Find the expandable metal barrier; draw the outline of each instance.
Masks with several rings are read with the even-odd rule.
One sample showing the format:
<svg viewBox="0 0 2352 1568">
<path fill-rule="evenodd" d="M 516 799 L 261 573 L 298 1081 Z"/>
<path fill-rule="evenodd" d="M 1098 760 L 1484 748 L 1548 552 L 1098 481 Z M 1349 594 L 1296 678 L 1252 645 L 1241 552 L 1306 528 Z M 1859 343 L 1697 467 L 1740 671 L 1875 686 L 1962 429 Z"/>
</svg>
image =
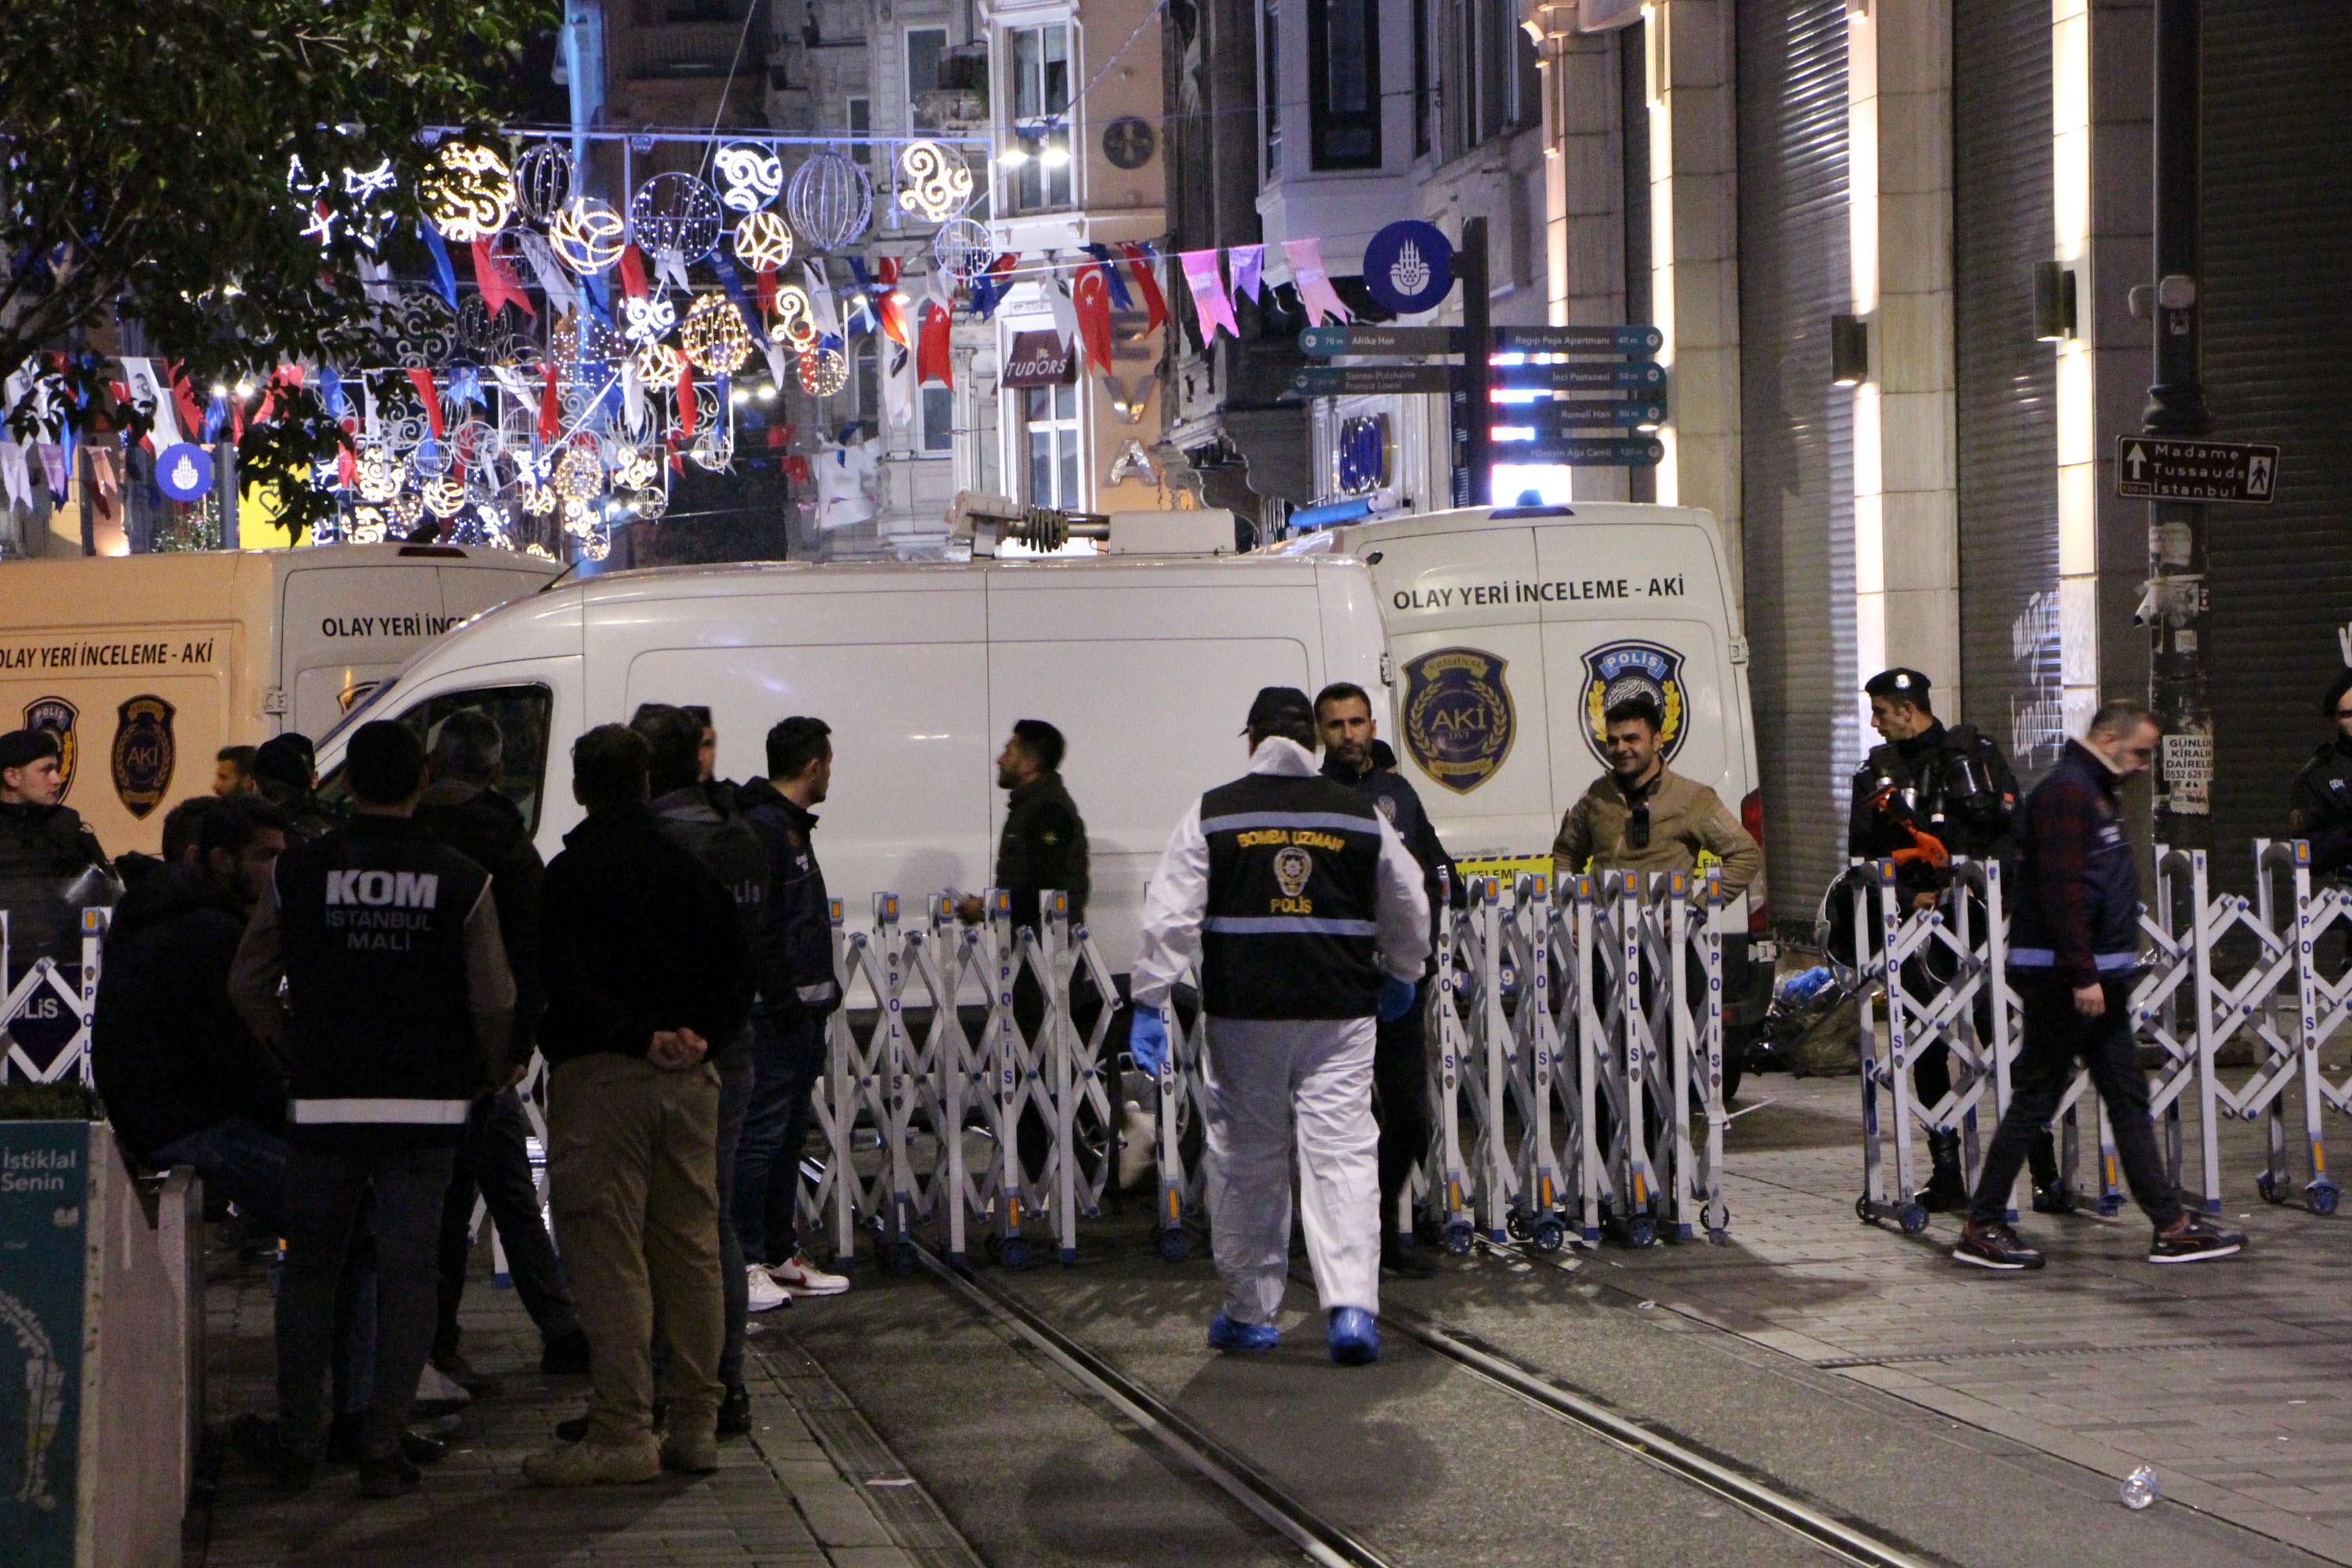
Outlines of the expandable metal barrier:
<svg viewBox="0 0 2352 1568">
<path fill-rule="evenodd" d="M 5 1056 L 0 1056 L 0 1084 L 15 1079 L 36 1083 L 78 1082 L 87 1088 L 92 1084 L 89 1042 L 100 973 L 102 942 L 113 911 L 107 907 L 89 907 L 81 910 L 79 982 L 68 980 L 66 969 L 47 956 L 35 961 L 0 999 L 0 1038 L 6 1041 Z M 15 1036 L 17 1023 L 40 1018 L 46 1026 L 60 1005 L 72 1022 L 72 1032 L 46 1064 L 37 1063 Z M 0 909 L 0 985 L 11 972 L 8 914 Z"/>
</svg>

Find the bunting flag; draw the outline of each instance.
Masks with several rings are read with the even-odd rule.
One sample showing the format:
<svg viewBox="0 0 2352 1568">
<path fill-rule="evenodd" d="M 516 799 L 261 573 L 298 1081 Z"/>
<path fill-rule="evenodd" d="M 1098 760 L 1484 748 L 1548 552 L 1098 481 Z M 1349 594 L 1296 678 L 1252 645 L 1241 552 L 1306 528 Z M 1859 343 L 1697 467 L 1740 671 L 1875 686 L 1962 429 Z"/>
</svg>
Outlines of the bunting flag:
<svg viewBox="0 0 2352 1568">
<path fill-rule="evenodd" d="M 673 285 L 682 292 L 692 292 L 685 260 L 681 253 L 674 249 L 663 248 L 656 251 L 654 256 L 656 274 L 667 283 Z"/>
<path fill-rule="evenodd" d="M 66 498 L 68 467 L 65 447 L 58 443 L 44 442 L 37 445 L 47 486 L 51 495 L 53 506 L 63 506 Z"/>
<path fill-rule="evenodd" d="M 559 366 L 551 359 L 543 365 L 543 382 L 536 429 L 537 436 L 542 443 L 553 441 L 561 426 L 560 411 Z"/>
<path fill-rule="evenodd" d="M 409 367 L 405 374 L 415 389 L 424 405 L 433 437 L 437 440 L 444 435 L 444 423 L 440 398 L 431 369 L 425 367 Z"/>
<path fill-rule="evenodd" d="M 677 405 L 677 428 L 679 436 L 689 438 L 696 433 L 698 411 L 694 381 L 694 370 L 691 361 L 681 360 L 676 385 Z"/>
<path fill-rule="evenodd" d="M 646 298 L 650 292 L 641 255 L 635 245 L 626 245 L 621 251 L 618 263 L 618 272 L 625 295 L 630 298 Z"/>
<path fill-rule="evenodd" d="M 1283 247 L 1292 270 L 1303 309 L 1307 311 L 1310 324 L 1320 325 L 1328 320 L 1345 322 L 1353 319 L 1330 285 L 1318 237 L 1283 241 Z"/>
<path fill-rule="evenodd" d="M 321 400 L 329 415 L 339 421 L 348 420 L 352 415 L 339 371 L 331 365 L 321 366 L 319 376 Z"/>
<path fill-rule="evenodd" d="M 845 258 L 852 273 L 854 285 L 849 323 L 854 330 L 861 315 L 866 323 L 865 329 L 868 332 L 878 330 L 878 320 L 874 310 L 872 298 L 873 285 L 861 258 L 852 256 Z"/>
<path fill-rule="evenodd" d="M 200 430 L 204 423 L 203 412 L 195 398 L 184 364 L 176 360 L 166 360 L 163 365 L 169 381 L 173 401 L 178 416 L 178 428 L 184 432 Z"/>
<path fill-rule="evenodd" d="M 582 279 L 582 298 L 589 312 L 601 323 L 609 328 L 614 324 L 609 301 L 609 282 L 602 273 Z"/>
<path fill-rule="evenodd" d="M 623 360 L 618 382 L 623 415 L 627 428 L 634 435 L 642 435 L 646 426 L 646 405 L 645 388 L 635 358 Z"/>
<path fill-rule="evenodd" d="M 495 255 L 488 239 L 472 242 L 471 248 L 476 284 L 481 294 L 486 312 L 493 319 L 510 302 L 528 318 L 536 321 L 536 310 L 519 280 L 502 260 Z"/>
<path fill-rule="evenodd" d="M 23 446 L 15 442 L 0 442 L 0 491 L 5 491 L 5 504 L 10 509 L 20 506 L 28 511 L 32 509 L 33 501 L 26 452 Z"/>
<path fill-rule="evenodd" d="M 428 224 L 419 225 L 419 232 L 425 243 L 434 269 L 436 289 L 453 311 L 457 309 L 457 301 L 455 274 L 446 246 L 440 235 Z"/>
<path fill-rule="evenodd" d="M 113 447 L 90 445 L 87 450 L 93 483 L 91 499 L 95 522 L 101 526 L 110 528 L 120 525 L 120 500 L 121 454 Z"/>
<path fill-rule="evenodd" d="M 999 254 L 981 277 L 973 280 L 971 288 L 971 308 L 976 320 L 990 320 L 1012 285 L 1005 277 L 1018 265 L 1018 253 Z"/>
<path fill-rule="evenodd" d="M 764 267 L 758 271 L 756 282 L 756 297 L 763 318 L 772 315 L 774 310 L 777 293 L 776 268 Z"/>
<path fill-rule="evenodd" d="M 1087 357 L 1099 374 L 1108 375 L 1111 369 L 1109 315 L 1112 308 L 1113 282 L 1108 267 L 1098 265 L 1084 268 L 1073 285 L 1072 299 L 1078 331 Z"/>
<path fill-rule="evenodd" d="M 1232 297 L 1246 296 L 1254 301 L 1260 301 L 1263 280 L 1264 244 L 1232 247 Z"/>
<path fill-rule="evenodd" d="M 1111 258 L 1108 245 L 1095 243 L 1081 247 L 1098 263 L 1107 285 L 1110 309 L 1126 310 L 1133 308 L 1133 302 L 1126 285 Z M 1082 278 L 1087 269 L 1082 268 L 1079 272 Z"/>
<path fill-rule="evenodd" d="M 914 424 L 918 387 L 914 352 L 902 342 L 896 341 L 881 345 L 882 392 L 887 423 L 894 428 L 908 428 Z"/>
<path fill-rule="evenodd" d="M 839 336 L 842 330 L 835 297 L 824 271 L 817 262 L 810 261 L 803 264 L 803 278 L 810 300 L 811 317 L 823 335 Z"/>
<path fill-rule="evenodd" d="M 1196 314 L 1204 343 L 1213 342 L 1215 332 L 1221 330 L 1232 337 L 1239 337 L 1237 321 L 1220 274 L 1217 251 L 1213 248 L 1179 252 L 1179 258 L 1194 302 Z"/>
<path fill-rule="evenodd" d="M 917 352 L 917 382 L 919 386 L 935 379 L 952 389 L 952 365 L 950 351 L 952 316 L 934 301 L 926 301 L 919 319 L 919 343 Z"/>
<path fill-rule="evenodd" d="M 1055 322 L 1055 329 L 1064 352 L 1068 353 L 1079 338 L 1078 319 L 1067 287 L 1058 279 L 1051 279 L 1044 286 L 1046 302 Z"/>
<path fill-rule="evenodd" d="M 1157 255 L 1147 241 L 1142 244 L 1129 243 L 1121 245 L 1120 249 L 1143 297 L 1149 318 L 1146 331 L 1157 330 L 1168 321 L 1169 312 L 1157 276 Z"/>
<path fill-rule="evenodd" d="M 546 294 L 552 310 L 575 313 L 580 308 L 578 289 L 557 259 L 546 237 L 531 229 L 519 228 L 513 231 L 518 234 L 525 259 L 540 286 Z"/>
<path fill-rule="evenodd" d="M 165 389 L 152 359 L 125 357 L 122 361 L 130 400 L 152 406 L 153 441 L 157 451 L 183 441 L 175 418 L 174 398 Z"/>
</svg>

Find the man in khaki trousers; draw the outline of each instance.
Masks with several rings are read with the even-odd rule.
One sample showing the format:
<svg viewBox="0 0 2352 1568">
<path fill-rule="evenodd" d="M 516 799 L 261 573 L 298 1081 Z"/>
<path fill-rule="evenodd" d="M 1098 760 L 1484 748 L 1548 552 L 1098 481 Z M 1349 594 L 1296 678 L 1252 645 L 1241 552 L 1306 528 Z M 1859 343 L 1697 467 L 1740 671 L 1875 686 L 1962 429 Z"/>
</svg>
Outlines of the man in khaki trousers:
<svg viewBox="0 0 2352 1568">
<path fill-rule="evenodd" d="M 754 986 L 751 957 L 727 889 L 688 854 L 662 837 L 647 806 L 647 742 L 617 723 L 591 731 L 573 746 L 574 795 L 589 812 L 546 871 L 541 933 L 547 1008 L 539 1041 L 551 1069 L 549 1112 L 551 1190 L 558 1236 L 592 1355 L 593 1401 L 583 1441 L 530 1456 L 524 1472 L 541 1485 L 575 1486 L 649 1480 L 665 1468 L 696 1474 L 716 1469 L 723 1306 L 715 1175 L 719 1075 L 705 1059 L 710 1042 L 730 1040 L 747 1019 Z M 657 1307 L 664 1341 L 667 1430 L 657 1443 L 651 1423 L 655 1387 L 650 1347 Z"/>
</svg>

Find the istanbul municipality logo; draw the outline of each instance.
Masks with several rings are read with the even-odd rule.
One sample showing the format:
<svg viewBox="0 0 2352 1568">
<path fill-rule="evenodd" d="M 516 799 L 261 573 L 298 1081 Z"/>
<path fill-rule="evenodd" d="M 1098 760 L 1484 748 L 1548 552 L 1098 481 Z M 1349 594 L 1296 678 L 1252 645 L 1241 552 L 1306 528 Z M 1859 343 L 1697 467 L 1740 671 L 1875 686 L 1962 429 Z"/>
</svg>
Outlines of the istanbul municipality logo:
<svg viewBox="0 0 2352 1568">
<path fill-rule="evenodd" d="M 1373 236 L 1364 253 L 1363 274 L 1367 289 L 1380 305 L 1400 316 L 1423 312 L 1439 305 L 1452 287 L 1454 248 L 1441 229 L 1425 221 L 1406 219 L 1389 224 Z"/>
</svg>

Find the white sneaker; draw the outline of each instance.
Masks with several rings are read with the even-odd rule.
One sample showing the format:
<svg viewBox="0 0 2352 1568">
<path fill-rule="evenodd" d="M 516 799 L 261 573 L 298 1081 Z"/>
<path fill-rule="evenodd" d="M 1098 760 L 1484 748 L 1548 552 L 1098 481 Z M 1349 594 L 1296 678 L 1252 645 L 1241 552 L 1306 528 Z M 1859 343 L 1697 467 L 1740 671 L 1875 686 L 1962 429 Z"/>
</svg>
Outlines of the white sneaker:
<svg viewBox="0 0 2352 1568">
<path fill-rule="evenodd" d="M 471 1394 L 428 1362 L 423 1369 L 415 1396 L 415 1404 L 419 1406 L 453 1410 L 472 1403 Z"/>
<path fill-rule="evenodd" d="M 828 1296 L 842 1293 L 848 1289 L 850 1282 L 846 1277 L 820 1270 L 809 1262 L 803 1254 L 795 1253 L 790 1259 L 767 1270 L 776 1283 L 793 1294 Z"/>
<path fill-rule="evenodd" d="M 756 1265 L 747 1267 L 748 1289 L 748 1310 L 755 1314 L 791 1305 L 791 1296 L 771 1278 L 767 1270 Z"/>
</svg>

